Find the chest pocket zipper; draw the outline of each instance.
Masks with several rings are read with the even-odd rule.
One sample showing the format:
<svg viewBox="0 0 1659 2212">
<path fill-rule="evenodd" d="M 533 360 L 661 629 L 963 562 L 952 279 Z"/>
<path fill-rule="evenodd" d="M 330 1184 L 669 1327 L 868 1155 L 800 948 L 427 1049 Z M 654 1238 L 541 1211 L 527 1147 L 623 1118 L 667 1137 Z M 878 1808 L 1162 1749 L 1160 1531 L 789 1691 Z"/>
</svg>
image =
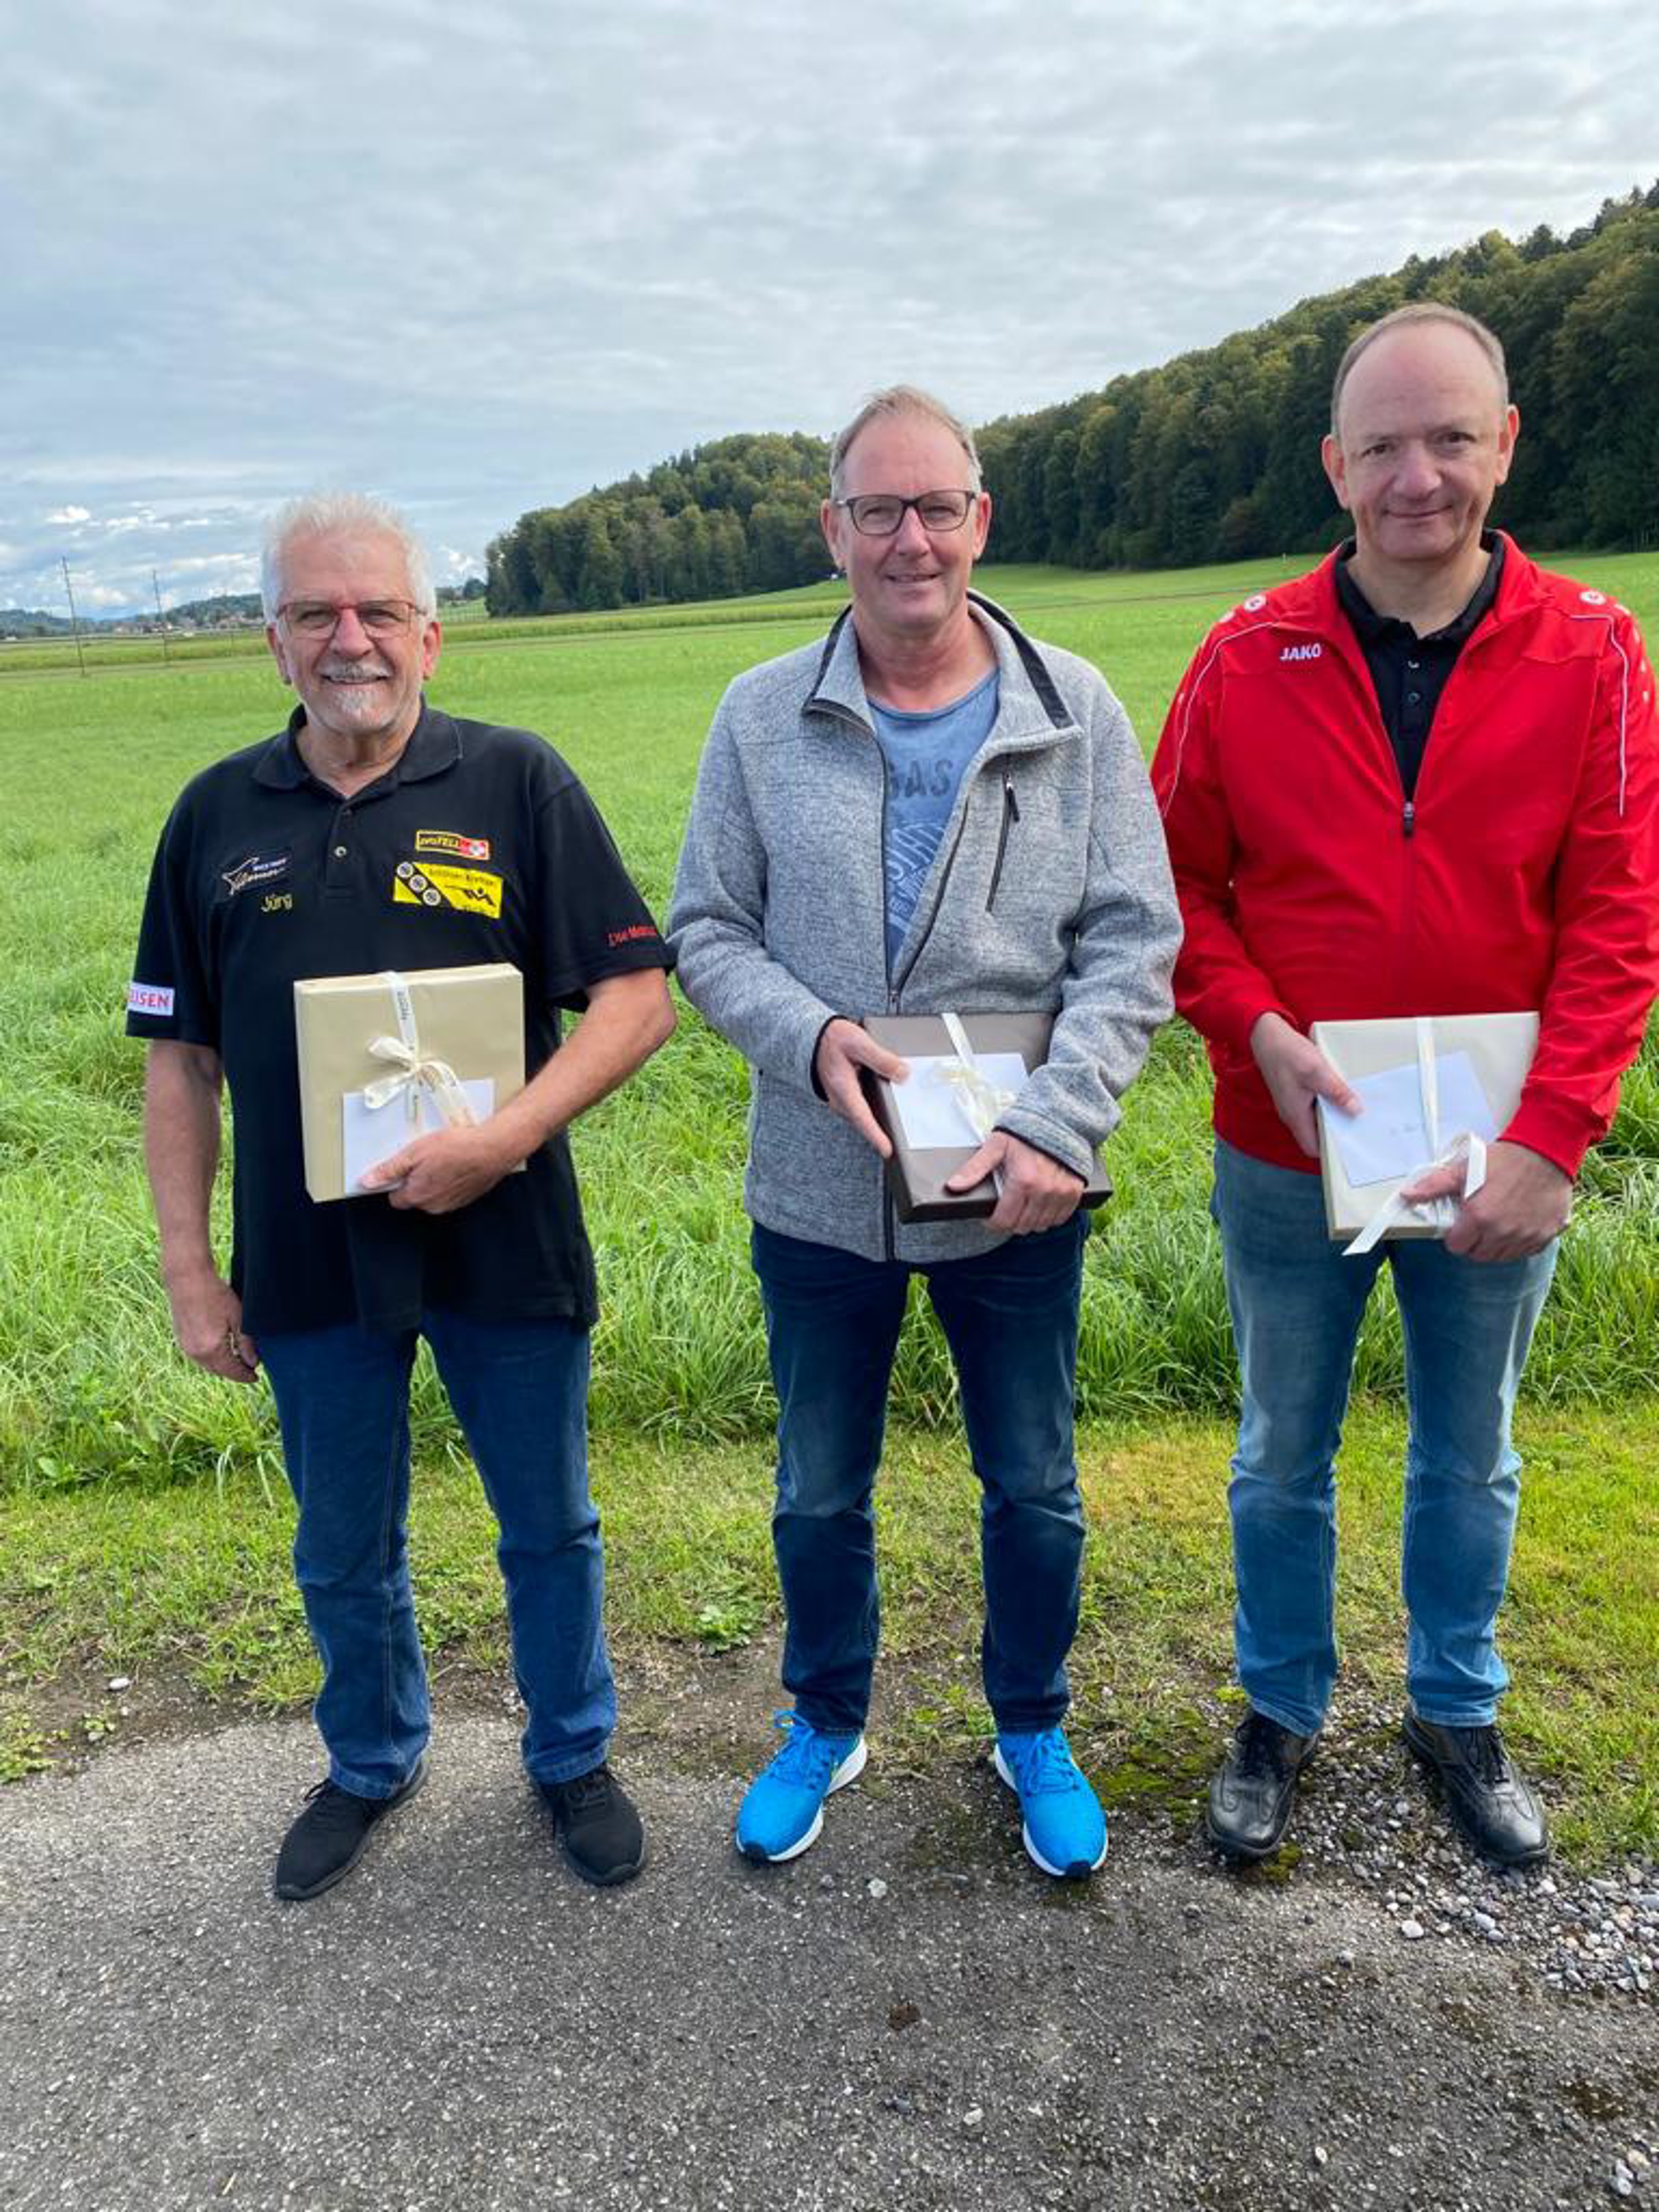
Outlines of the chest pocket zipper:
<svg viewBox="0 0 1659 2212">
<path fill-rule="evenodd" d="M 1021 818 L 1008 768 L 1005 765 L 1002 769 L 1003 805 L 996 856 L 985 909 L 988 914 L 992 909 L 1002 875 L 1011 829 Z"/>
</svg>

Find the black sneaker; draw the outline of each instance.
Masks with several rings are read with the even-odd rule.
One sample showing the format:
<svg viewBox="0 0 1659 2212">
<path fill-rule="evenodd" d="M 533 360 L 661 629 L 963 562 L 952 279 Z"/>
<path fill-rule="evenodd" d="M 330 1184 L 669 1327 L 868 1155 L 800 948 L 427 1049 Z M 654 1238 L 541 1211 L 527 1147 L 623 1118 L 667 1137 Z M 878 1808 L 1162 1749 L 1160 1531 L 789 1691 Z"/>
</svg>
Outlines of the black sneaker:
<svg viewBox="0 0 1659 2212">
<path fill-rule="evenodd" d="M 1269 1856 L 1279 1847 L 1288 1826 L 1297 1778 L 1314 1754 L 1320 1732 L 1298 1735 L 1253 1709 L 1237 1729 L 1231 1747 L 1210 1785 L 1206 1820 L 1209 1837 L 1222 1851 L 1236 1858 L 1254 1861 Z"/>
<path fill-rule="evenodd" d="M 305 1807 L 289 1830 L 279 1851 L 275 1876 L 275 1893 L 280 1900 L 298 1901 L 311 1899 L 338 1882 L 358 1863 L 374 1826 L 387 1814 L 416 1793 L 425 1778 L 424 1758 L 404 1785 L 390 1797 L 372 1800 L 345 1790 L 328 1778 L 307 1790 Z"/>
<path fill-rule="evenodd" d="M 1533 1789 L 1509 1757 L 1497 1726 L 1443 1727 L 1423 1719 L 1408 1706 L 1401 1731 L 1408 1748 L 1437 1779 L 1448 1809 L 1477 1851 L 1504 1866 L 1525 1867 L 1540 1864 L 1548 1856 L 1549 1843 L 1546 1818 Z"/>
<path fill-rule="evenodd" d="M 628 1881 L 641 1870 L 647 1853 L 641 1816 L 607 1765 L 604 1763 L 569 1781 L 538 1785 L 551 1811 L 568 1859 L 578 1873 L 595 1885 L 611 1886 Z"/>
</svg>

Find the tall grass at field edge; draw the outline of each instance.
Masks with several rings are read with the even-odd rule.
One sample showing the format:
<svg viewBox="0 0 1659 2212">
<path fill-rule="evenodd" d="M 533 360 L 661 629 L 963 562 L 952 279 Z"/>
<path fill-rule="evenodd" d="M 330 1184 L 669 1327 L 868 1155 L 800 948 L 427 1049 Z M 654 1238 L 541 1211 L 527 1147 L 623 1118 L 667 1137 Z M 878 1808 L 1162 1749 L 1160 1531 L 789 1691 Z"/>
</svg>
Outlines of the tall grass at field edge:
<svg viewBox="0 0 1659 2212">
<path fill-rule="evenodd" d="M 203 659 L 187 683 L 0 677 L 0 745 L 7 764 L 9 860 L 0 915 L 0 1492 L 96 1485 L 161 1486 L 276 1467 L 275 1430 L 264 1393 L 236 1393 L 187 1367 L 173 1349 L 140 1162 L 141 1053 L 121 1035 L 121 1007 L 149 857 L 167 806 L 197 767 L 281 725 L 289 702 L 265 659 Z M 761 1437 L 771 1419 L 763 1343 L 739 1202 L 747 1083 L 737 1057 L 687 1010 L 668 1048 L 578 1127 L 574 1138 L 605 1305 L 595 1348 L 595 1426 L 697 1441 Z M 1081 1410 L 1092 1419 L 1228 1412 L 1235 1396 L 1231 1349 L 1209 1199 L 1208 1077 L 1196 1039 L 1177 1024 L 1160 1037 L 1108 1152 L 1116 1193 L 1089 1240 L 1078 1384 Z M 453 710 L 544 730 L 588 782 L 653 906 L 664 907 L 703 733 L 724 683 L 778 645 L 780 617 L 821 628 L 824 610 L 791 600 L 762 624 L 627 623 L 596 636 L 522 637 L 509 653 L 477 641 L 441 664 L 432 695 Z M 1590 1163 L 1527 1375 L 1528 1398 L 1548 1407 L 1615 1403 L 1659 1393 L 1659 1053 L 1651 1039 L 1629 1079 L 1613 1137 Z M 1018 569 L 984 579 L 1018 613 L 1042 604 L 1041 633 L 1103 665 L 1150 738 L 1202 624 L 1261 574 L 1248 569 L 1136 580 Z M 899 1347 L 894 1419 L 926 1431 L 955 1419 L 954 1381 L 921 1292 Z M 1397 1395 L 1402 1364 L 1397 1316 L 1385 1291 L 1366 1319 L 1357 1378 L 1361 1394 Z M 1652 620 L 1659 611 L 1659 559 L 1583 566 Z M 453 1437 L 441 1395 L 422 1367 L 414 1408 L 422 1449 L 442 1449 Z"/>
</svg>

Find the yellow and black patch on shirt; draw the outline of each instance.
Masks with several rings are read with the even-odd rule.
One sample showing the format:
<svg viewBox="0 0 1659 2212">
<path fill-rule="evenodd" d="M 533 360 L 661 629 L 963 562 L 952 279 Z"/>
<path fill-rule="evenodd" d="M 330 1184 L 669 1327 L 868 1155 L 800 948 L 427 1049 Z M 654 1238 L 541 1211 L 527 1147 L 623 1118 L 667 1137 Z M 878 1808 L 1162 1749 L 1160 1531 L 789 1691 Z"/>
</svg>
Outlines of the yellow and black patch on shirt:
<svg viewBox="0 0 1659 2212">
<path fill-rule="evenodd" d="M 495 919 L 501 917 L 503 878 L 493 871 L 432 862 L 417 864 L 406 860 L 398 862 L 392 883 L 393 903 L 446 907 Z"/>
</svg>

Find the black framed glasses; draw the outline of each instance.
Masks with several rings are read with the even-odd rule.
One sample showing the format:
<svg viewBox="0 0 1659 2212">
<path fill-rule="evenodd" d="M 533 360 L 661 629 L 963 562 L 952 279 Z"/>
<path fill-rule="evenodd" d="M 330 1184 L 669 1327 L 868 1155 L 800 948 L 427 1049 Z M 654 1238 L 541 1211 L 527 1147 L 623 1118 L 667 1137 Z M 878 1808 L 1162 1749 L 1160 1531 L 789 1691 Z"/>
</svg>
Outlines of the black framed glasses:
<svg viewBox="0 0 1659 2212">
<path fill-rule="evenodd" d="M 835 499 L 832 504 L 845 510 L 859 533 L 880 538 L 897 534 L 906 513 L 914 508 L 923 528 L 931 532 L 947 532 L 963 526 L 977 495 L 966 490 L 938 489 L 908 498 L 878 493 Z"/>
<path fill-rule="evenodd" d="M 347 611 L 355 613 L 362 628 L 371 635 L 388 635 L 407 628 L 411 617 L 419 616 L 421 610 L 406 599 L 384 599 L 343 606 L 321 601 L 297 600 L 278 607 L 277 615 L 295 632 L 307 637 L 320 639 L 332 635 Z"/>
</svg>

